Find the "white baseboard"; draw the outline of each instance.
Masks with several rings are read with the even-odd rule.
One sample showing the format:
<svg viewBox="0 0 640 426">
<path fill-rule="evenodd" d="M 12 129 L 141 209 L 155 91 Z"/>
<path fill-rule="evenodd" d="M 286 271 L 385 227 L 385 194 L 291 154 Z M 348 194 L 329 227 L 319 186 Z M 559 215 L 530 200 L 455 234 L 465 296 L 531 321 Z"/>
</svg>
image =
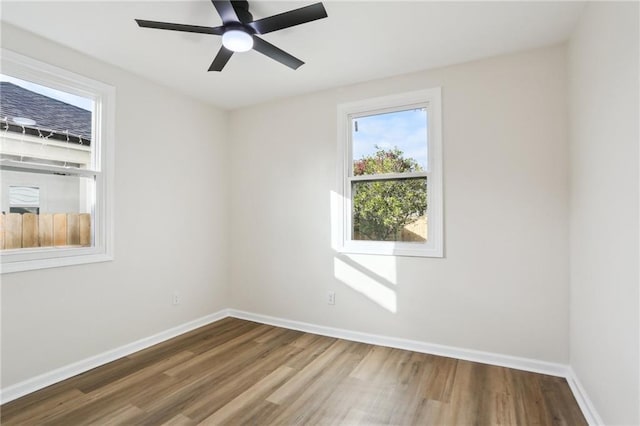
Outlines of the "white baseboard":
<svg viewBox="0 0 640 426">
<path fill-rule="evenodd" d="M 108 351 L 23 381 L 0 390 L 0 402 L 3 404 L 23 396 L 105 364 L 185 333 L 229 316 L 229 312 L 225 309 L 172 328 L 156 334 Z"/>
<path fill-rule="evenodd" d="M 568 372 L 566 379 L 579 406 L 588 423 L 593 426 L 600 425 L 605 425 L 598 413 L 572 367 L 568 367 Z"/>
<path fill-rule="evenodd" d="M 229 309 L 229 315 L 233 317 L 296 330 L 337 338 L 377 345 L 448 357 L 487 364 L 561 377 L 566 377 L 568 370 L 568 366 L 560 364 L 531 359 L 461 348 L 418 341 L 365 333 L 295 321 L 231 309 Z"/>
</svg>

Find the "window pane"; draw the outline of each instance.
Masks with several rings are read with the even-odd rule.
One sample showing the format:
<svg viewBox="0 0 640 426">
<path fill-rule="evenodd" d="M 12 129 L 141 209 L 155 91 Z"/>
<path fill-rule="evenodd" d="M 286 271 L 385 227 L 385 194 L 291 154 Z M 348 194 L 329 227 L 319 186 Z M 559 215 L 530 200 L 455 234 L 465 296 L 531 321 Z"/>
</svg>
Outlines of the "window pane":
<svg viewBox="0 0 640 426">
<path fill-rule="evenodd" d="M 3 135 L 0 151 L 2 158 L 33 163 L 61 165 L 69 167 L 92 168 L 92 130 L 94 104 L 92 100 L 9 76 L 0 74 L 0 129 Z"/>
<path fill-rule="evenodd" d="M 13 170 L 1 170 L 0 175 L 3 187 L 9 189 L 2 198 L 2 211 L 5 236 L 3 249 L 13 249 L 43 247 L 93 246 L 93 223 L 92 216 L 94 201 L 95 179 L 93 178 Z"/>
<path fill-rule="evenodd" d="M 427 191 L 426 178 L 412 178 L 410 179 L 400 179 L 357 181 L 352 182 L 352 240 L 358 240 L 417 242 L 427 242 Z"/>
<path fill-rule="evenodd" d="M 427 112 L 425 108 L 419 108 L 393 112 L 371 115 L 351 119 L 353 175 L 361 175 L 391 173 L 403 173 L 427 170 L 428 157 L 427 146 Z"/>
</svg>

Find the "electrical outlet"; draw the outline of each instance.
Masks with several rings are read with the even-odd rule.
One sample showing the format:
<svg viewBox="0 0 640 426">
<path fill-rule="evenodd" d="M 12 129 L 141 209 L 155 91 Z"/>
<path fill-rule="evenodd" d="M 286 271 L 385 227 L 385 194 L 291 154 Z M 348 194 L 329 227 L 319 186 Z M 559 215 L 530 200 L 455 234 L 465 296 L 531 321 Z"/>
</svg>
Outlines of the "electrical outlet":
<svg viewBox="0 0 640 426">
<path fill-rule="evenodd" d="M 178 292 L 174 292 L 172 300 L 172 304 L 175 305 L 179 305 L 181 301 L 180 298 L 180 296 Z"/>
<path fill-rule="evenodd" d="M 334 305 L 335 303 L 335 292 L 333 291 L 329 291 L 327 294 L 327 303 L 330 305 Z"/>
</svg>

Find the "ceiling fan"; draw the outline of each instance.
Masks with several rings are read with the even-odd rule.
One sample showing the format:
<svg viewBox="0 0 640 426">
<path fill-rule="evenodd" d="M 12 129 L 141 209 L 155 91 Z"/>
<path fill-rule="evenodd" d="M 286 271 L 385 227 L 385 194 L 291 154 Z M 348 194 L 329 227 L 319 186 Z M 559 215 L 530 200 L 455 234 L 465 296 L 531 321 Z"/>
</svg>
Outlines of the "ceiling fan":
<svg viewBox="0 0 640 426">
<path fill-rule="evenodd" d="M 221 71 L 235 52 L 243 52 L 253 49 L 295 70 L 305 63 L 304 62 L 257 36 L 327 17 L 327 13 L 321 2 L 254 21 L 249 9 L 248 1 L 211 0 L 222 20 L 223 25 L 216 27 L 207 27 L 136 19 L 137 24 L 141 27 L 216 35 L 222 36 L 222 45 L 208 71 Z"/>
</svg>

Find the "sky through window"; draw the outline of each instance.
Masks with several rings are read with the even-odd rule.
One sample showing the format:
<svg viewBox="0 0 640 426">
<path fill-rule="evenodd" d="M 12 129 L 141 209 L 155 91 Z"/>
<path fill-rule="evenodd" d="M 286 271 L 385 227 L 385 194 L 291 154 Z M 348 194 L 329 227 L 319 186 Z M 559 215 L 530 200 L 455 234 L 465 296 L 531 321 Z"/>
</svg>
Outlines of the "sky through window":
<svg viewBox="0 0 640 426">
<path fill-rule="evenodd" d="M 427 145 L 427 112 L 425 108 L 419 108 L 360 117 L 352 120 L 352 131 L 353 161 L 375 154 L 377 145 L 380 149 L 388 150 L 396 147 L 403 152 L 405 158 L 412 158 L 426 171 L 428 159 Z"/>
</svg>

